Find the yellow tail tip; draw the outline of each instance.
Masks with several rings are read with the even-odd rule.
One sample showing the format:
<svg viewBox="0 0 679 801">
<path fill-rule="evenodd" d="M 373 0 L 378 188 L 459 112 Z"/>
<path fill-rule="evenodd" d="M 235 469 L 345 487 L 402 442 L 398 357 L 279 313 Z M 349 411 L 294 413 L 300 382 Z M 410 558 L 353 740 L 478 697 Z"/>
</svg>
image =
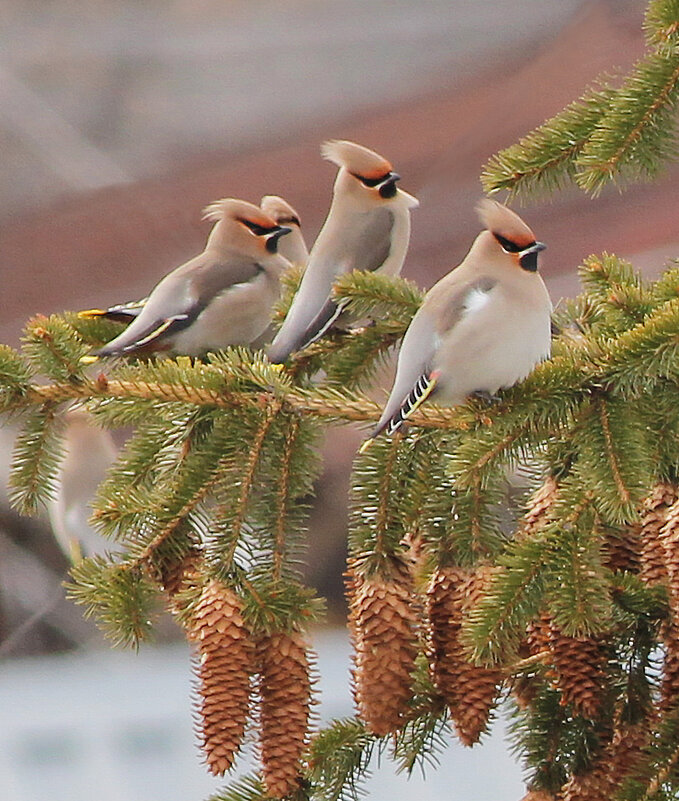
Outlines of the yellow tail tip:
<svg viewBox="0 0 679 801">
<path fill-rule="evenodd" d="M 98 361 L 100 357 L 95 355 L 85 355 L 80 358 L 80 363 L 85 364 L 92 364 Z"/>
<path fill-rule="evenodd" d="M 101 309 L 89 309 L 87 310 L 82 310 L 77 313 L 78 318 L 90 318 L 105 315 L 107 312 Z"/>
<path fill-rule="evenodd" d="M 364 454 L 369 448 L 375 439 L 371 437 L 364 441 L 361 445 L 359 449 L 359 454 Z"/>
</svg>

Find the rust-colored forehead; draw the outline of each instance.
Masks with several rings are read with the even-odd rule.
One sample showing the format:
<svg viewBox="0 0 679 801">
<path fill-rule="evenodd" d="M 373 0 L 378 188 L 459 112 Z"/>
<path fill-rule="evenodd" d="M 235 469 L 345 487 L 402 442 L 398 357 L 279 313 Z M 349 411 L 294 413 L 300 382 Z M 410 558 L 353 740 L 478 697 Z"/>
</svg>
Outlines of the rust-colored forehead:
<svg viewBox="0 0 679 801">
<path fill-rule="evenodd" d="M 507 207 L 495 201 L 488 199 L 484 199 L 478 205 L 477 209 L 482 222 L 494 235 L 498 235 L 521 249 L 529 246 L 535 242 L 536 238 L 530 227 L 513 211 Z"/>
<path fill-rule="evenodd" d="M 348 140 L 332 140 L 323 144 L 321 151 L 323 156 L 337 165 L 346 169 L 352 173 L 370 180 L 381 178 L 392 171 L 392 164 L 384 157 L 368 148 Z"/>
<path fill-rule="evenodd" d="M 231 219 L 244 219 L 257 225 L 267 228 L 275 227 L 277 224 L 274 219 L 263 211 L 260 207 L 246 201 L 231 198 L 227 198 L 215 202 L 209 205 L 204 211 L 204 218 L 215 222 L 220 220 Z"/>
<path fill-rule="evenodd" d="M 241 213 L 232 215 L 238 219 L 245 219 L 254 224 L 267 228 L 275 227 L 277 224 L 273 218 L 256 207 L 252 209 L 246 209 Z"/>
</svg>

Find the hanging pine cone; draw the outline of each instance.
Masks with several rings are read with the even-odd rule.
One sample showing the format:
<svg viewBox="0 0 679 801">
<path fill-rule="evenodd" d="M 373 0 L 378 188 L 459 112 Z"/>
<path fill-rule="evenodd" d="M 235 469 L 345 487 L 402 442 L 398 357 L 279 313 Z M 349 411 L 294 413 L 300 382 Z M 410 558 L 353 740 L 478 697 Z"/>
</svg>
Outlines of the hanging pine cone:
<svg viewBox="0 0 679 801">
<path fill-rule="evenodd" d="M 660 533 L 660 538 L 663 545 L 670 595 L 675 597 L 679 602 L 679 500 L 666 509 L 664 523 Z M 679 620 L 679 614 L 675 613 L 674 618 Z"/>
<path fill-rule="evenodd" d="M 647 720 L 634 725 L 625 725 L 617 727 L 610 742 L 596 755 L 594 763 L 588 771 L 571 777 L 562 790 L 561 798 L 565 801 L 598 801 L 614 798 L 624 779 L 632 773 L 641 756 L 649 734 Z"/>
<path fill-rule="evenodd" d="M 491 669 L 478 666 L 471 662 L 461 641 L 461 628 L 465 614 L 479 602 L 491 576 L 490 568 L 482 567 L 473 572 L 456 567 L 437 570 L 433 575 L 428 592 L 428 609 L 432 649 L 433 681 L 448 706 L 460 740 L 465 745 L 470 746 L 477 742 L 481 735 L 485 731 L 502 682 L 502 672 L 498 669 Z"/>
<path fill-rule="evenodd" d="M 603 565 L 611 571 L 625 571 L 635 573 L 639 572 L 641 560 L 640 524 L 639 523 L 617 527 L 605 527 L 604 532 Z"/>
<path fill-rule="evenodd" d="M 548 476 L 540 487 L 532 495 L 516 535 L 519 538 L 531 535 L 540 530 L 549 521 L 550 511 L 558 496 L 558 484 L 553 476 Z"/>
<path fill-rule="evenodd" d="M 310 715 L 312 684 L 308 645 L 300 632 L 285 633 L 279 632 L 261 638 L 258 643 L 257 651 L 260 674 L 259 692 L 260 696 L 260 747 L 264 782 L 268 796 L 281 799 L 293 792 L 299 787 L 301 776 L 300 762 L 308 732 Z"/>
<path fill-rule="evenodd" d="M 211 581 L 204 590 L 195 611 L 192 640 L 198 644 L 200 658 L 198 669 L 200 706 L 199 734 L 209 770 L 215 775 L 222 775 L 232 766 L 242 741 L 249 713 L 250 679 L 254 671 L 254 651 L 250 636 L 242 617 L 242 605 L 236 594 L 216 581 Z"/>
<path fill-rule="evenodd" d="M 550 631 L 551 617 L 545 611 L 540 617 L 528 624 L 526 637 L 519 647 L 519 658 L 524 659 L 544 654 L 543 664 L 551 659 L 550 640 Z M 531 673 L 522 673 L 512 678 L 511 690 L 521 708 L 525 708 L 531 704 L 537 693 L 542 682 L 542 678 L 538 672 L 538 665 Z"/>
<path fill-rule="evenodd" d="M 163 589 L 171 599 L 183 590 L 189 584 L 195 579 L 199 572 L 199 568 L 202 556 L 201 552 L 197 547 L 193 547 L 186 552 L 180 559 L 166 564 L 161 577 L 161 585 Z"/>
<path fill-rule="evenodd" d="M 556 801 L 556 797 L 544 790 L 529 790 L 526 794 L 520 801 Z"/>
<path fill-rule="evenodd" d="M 407 570 L 395 567 L 392 577 L 374 576 L 366 580 L 354 573 L 350 583 L 350 632 L 354 641 L 354 692 L 358 713 L 372 732 L 378 735 L 385 735 L 402 727 L 411 695 L 411 675 L 415 667 L 415 657 L 417 652 L 416 615 L 412 605 L 412 583 Z"/>
<path fill-rule="evenodd" d="M 583 637 L 569 637 L 563 634 L 553 621 L 550 626 L 550 646 L 553 668 L 552 676 L 555 684 L 561 695 L 561 703 L 572 707 L 573 712 L 591 720 L 595 719 L 601 704 L 605 688 L 605 673 L 606 657 L 601 643 L 593 638 Z"/>
<path fill-rule="evenodd" d="M 644 499 L 639 531 L 641 546 L 640 560 L 641 564 L 640 576 L 647 584 L 667 583 L 668 577 L 665 549 L 662 538 L 662 531 L 666 522 L 668 509 L 679 497 L 676 485 L 666 482 L 660 482 L 654 488 L 648 497 Z"/>
<path fill-rule="evenodd" d="M 201 585 L 200 566 L 201 568 L 202 553 L 198 548 L 192 548 L 181 559 L 168 565 L 162 577 L 161 585 L 166 593 L 168 609 L 175 619 L 184 630 L 188 640 L 192 641 L 197 632 L 189 598 L 194 599 Z"/>
<path fill-rule="evenodd" d="M 552 620 L 551 616 L 548 612 L 543 611 L 538 618 L 528 624 L 526 639 L 531 656 L 551 649 L 551 634 Z"/>
<path fill-rule="evenodd" d="M 664 548 L 669 589 L 670 621 L 663 629 L 663 637 L 665 648 L 665 655 L 661 687 L 661 702 L 664 709 L 674 706 L 679 702 L 679 500 L 666 510 L 665 517 L 665 523 L 661 531 L 660 537 Z"/>
</svg>

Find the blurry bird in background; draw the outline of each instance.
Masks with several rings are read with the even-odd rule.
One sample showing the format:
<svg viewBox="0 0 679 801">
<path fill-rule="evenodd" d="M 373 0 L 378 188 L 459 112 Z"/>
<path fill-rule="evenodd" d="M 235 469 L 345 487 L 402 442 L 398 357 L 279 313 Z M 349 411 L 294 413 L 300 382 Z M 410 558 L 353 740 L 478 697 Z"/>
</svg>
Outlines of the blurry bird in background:
<svg viewBox="0 0 679 801">
<path fill-rule="evenodd" d="M 280 225 L 289 227 L 291 232 L 280 241 L 278 252 L 293 265 L 306 265 L 309 254 L 305 240 L 301 230 L 301 223 L 299 215 L 293 207 L 281 197 L 276 195 L 264 195 L 260 202 L 260 208 Z"/>
<path fill-rule="evenodd" d="M 343 139 L 323 143 L 321 154 L 340 168 L 334 185 L 332 203 L 326 219 L 309 255 L 308 264 L 289 311 L 269 350 L 269 359 L 278 364 L 318 338 L 336 321 L 343 309 L 331 296 L 333 282 L 340 274 L 356 270 L 372 271 L 392 276 L 398 275 L 404 262 L 410 236 L 410 211 L 418 206 L 418 200 L 396 187 L 400 177 L 385 158 L 363 146 Z"/>
<path fill-rule="evenodd" d="M 280 225 L 258 207 L 248 202 L 229 198 L 210 204 L 205 211 L 205 218 L 215 223 L 203 252 L 165 276 L 148 296 L 138 314 L 121 334 L 91 356 L 85 357 L 84 361 L 95 361 L 98 357 L 160 352 L 196 356 L 231 345 L 248 344 L 263 333 L 270 321 L 272 308 L 280 293 L 279 277 L 290 263 L 277 252 L 279 238 L 291 231 L 289 227 Z M 80 313 L 84 316 L 96 316 L 98 309 Z"/>
<path fill-rule="evenodd" d="M 74 562 L 85 556 L 120 550 L 120 546 L 115 541 L 105 538 L 96 532 L 89 522 L 91 511 L 90 504 L 108 469 L 117 457 L 118 450 L 109 432 L 96 426 L 91 417 L 83 408 L 71 408 L 64 413 L 63 454 L 57 473 L 55 491 L 47 506 L 49 520 L 55 537 L 65 555 Z"/>
<path fill-rule="evenodd" d="M 491 394 L 526 377 L 537 363 L 549 357 L 551 345 L 551 303 L 546 287 L 538 272 L 538 255 L 545 247 L 516 213 L 497 202 L 485 198 L 478 206 L 479 215 L 486 229 L 479 234 L 462 263 L 441 279 L 429 290 L 406 332 L 400 349 L 393 388 L 377 426 L 361 447 L 362 452 L 380 432 L 395 433 L 423 401 L 430 397 L 445 405 L 457 405 L 474 393 Z"/>
</svg>

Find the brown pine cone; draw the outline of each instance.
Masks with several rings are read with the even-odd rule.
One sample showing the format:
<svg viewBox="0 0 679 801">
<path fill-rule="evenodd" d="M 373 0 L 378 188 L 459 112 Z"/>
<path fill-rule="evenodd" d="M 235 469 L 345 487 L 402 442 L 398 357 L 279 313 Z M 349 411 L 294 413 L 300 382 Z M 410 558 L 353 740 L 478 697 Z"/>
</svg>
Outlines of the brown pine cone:
<svg viewBox="0 0 679 801">
<path fill-rule="evenodd" d="M 240 599 L 233 591 L 216 581 L 211 581 L 205 589 L 195 611 L 192 640 L 197 643 L 200 659 L 198 666 L 199 694 L 199 734 L 209 770 L 215 775 L 222 775 L 232 766 L 242 741 L 248 717 L 251 688 L 250 680 L 254 670 L 254 650 L 249 631 L 244 624 Z"/>
<path fill-rule="evenodd" d="M 367 580 L 354 574 L 351 583 L 349 628 L 354 642 L 354 693 L 359 715 L 374 734 L 383 735 L 396 731 L 404 722 L 412 692 L 411 686 L 417 648 L 417 615 L 412 603 L 412 582 L 406 570 L 399 570 L 391 577 L 374 576 Z"/>
<path fill-rule="evenodd" d="M 312 679 L 308 645 L 300 632 L 285 633 L 279 632 L 260 638 L 257 647 L 257 651 L 260 674 L 259 690 L 260 694 L 260 747 L 264 782 L 268 796 L 282 798 L 297 790 L 301 779 L 300 761 L 304 750 L 309 728 L 310 709 L 312 704 Z"/>
</svg>

